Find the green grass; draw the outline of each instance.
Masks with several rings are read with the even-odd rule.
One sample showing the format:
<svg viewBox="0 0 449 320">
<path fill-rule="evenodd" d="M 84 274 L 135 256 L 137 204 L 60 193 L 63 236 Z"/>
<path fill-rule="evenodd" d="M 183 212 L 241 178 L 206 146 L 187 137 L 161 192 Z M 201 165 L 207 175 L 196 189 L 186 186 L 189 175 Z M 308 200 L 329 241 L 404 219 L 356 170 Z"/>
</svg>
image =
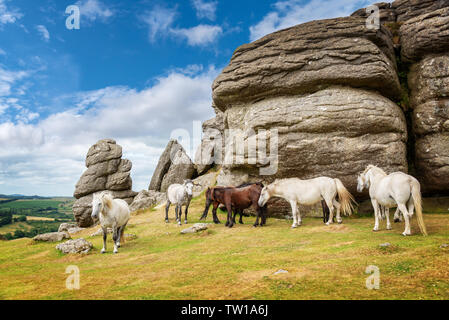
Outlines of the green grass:
<svg viewBox="0 0 449 320">
<path fill-rule="evenodd" d="M 253 228 L 254 217 L 244 218 L 245 224 L 229 229 L 221 225 L 210 225 L 209 229 L 201 233 L 180 235 L 181 228 L 174 223 L 174 209 L 170 210 L 170 224 L 164 222 L 164 208 L 142 212 L 133 216 L 125 233 L 137 234 L 138 238 L 125 243 L 116 256 L 112 254 L 112 241 L 109 237 L 107 254 L 101 255 L 102 240 L 100 236 L 89 238 L 96 229 L 86 230 L 76 237 L 83 237 L 94 244 L 94 249 L 87 255 L 64 255 L 55 250 L 55 244 L 43 243 L 35 244 L 29 239 L 0 242 L 0 299 L 7 299 L 449 299 L 449 275 L 447 268 L 449 261 L 449 250 L 440 248 L 440 244 L 449 242 L 449 214 L 426 214 L 424 218 L 430 235 L 426 237 L 421 236 L 413 218 L 412 237 L 402 237 L 403 224 L 394 224 L 393 230 L 372 232 L 373 218 L 345 218 L 342 225 L 325 226 L 320 219 L 306 218 L 298 229 L 290 229 L 290 221 L 269 218 L 267 227 Z M 81 273 L 81 290 L 71 292 L 65 288 L 65 268 L 70 265 L 78 266 Z M 367 275 L 364 270 L 370 265 L 379 266 L 381 279 L 380 290 L 368 290 L 365 286 Z M 198 222 L 203 209 L 203 202 L 201 198 L 193 200 L 189 216 L 189 225 Z M 287 274 L 273 275 L 279 269 L 288 270 Z M 382 248 L 378 245 L 387 242 L 391 243 L 390 247 Z M 223 223 L 226 216 L 220 213 L 219 218 Z M 207 223 L 213 221 L 210 212 Z"/>
</svg>

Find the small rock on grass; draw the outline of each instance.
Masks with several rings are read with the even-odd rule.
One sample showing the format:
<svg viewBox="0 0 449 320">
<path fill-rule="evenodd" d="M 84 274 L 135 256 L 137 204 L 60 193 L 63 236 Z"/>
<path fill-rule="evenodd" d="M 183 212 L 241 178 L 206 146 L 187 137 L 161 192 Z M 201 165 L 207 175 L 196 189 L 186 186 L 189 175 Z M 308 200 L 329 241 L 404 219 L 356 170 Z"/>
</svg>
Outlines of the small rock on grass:
<svg viewBox="0 0 449 320">
<path fill-rule="evenodd" d="M 288 273 L 288 271 L 283 269 L 281 269 L 276 272 L 273 274 L 275 275 Z"/>
<path fill-rule="evenodd" d="M 448 248 L 449 246 L 449 244 L 445 243 L 441 245 L 440 248 Z"/>
<path fill-rule="evenodd" d="M 208 229 L 208 224 L 202 223 L 198 223 L 189 228 L 182 230 L 181 233 L 182 234 L 196 233 L 204 230 Z"/>
<path fill-rule="evenodd" d="M 385 243 L 378 245 L 382 248 L 386 248 L 391 246 L 391 244 L 389 243 Z"/>
<path fill-rule="evenodd" d="M 82 238 L 71 240 L 70 240 L 64 243 L 58 244 L 55 248 L 65 254 L 86 254 L 92 249 L 93 245 L 89 242 Z"/>
</svg>

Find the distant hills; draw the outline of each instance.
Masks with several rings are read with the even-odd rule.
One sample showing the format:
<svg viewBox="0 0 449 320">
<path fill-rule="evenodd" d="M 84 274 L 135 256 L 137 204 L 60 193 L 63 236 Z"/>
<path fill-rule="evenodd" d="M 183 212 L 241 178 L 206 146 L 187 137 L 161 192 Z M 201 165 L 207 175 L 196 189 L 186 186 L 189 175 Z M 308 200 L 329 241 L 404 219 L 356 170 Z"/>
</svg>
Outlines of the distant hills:
<svg viewBox="0 0 449 320">
<path fill-rule="evenodd" d="M 39 199 L 43 200 L 44 199 L 52 199 L 52 197 L 43 197 L 35 195 L 31 196 L 27 196 L 19 194 L 15 194 L 9 195 L 0 194 L 0 198 L 3 199 L 12 199 L 16 200 L 27 199 L 25 200 Z"/>
</svg>

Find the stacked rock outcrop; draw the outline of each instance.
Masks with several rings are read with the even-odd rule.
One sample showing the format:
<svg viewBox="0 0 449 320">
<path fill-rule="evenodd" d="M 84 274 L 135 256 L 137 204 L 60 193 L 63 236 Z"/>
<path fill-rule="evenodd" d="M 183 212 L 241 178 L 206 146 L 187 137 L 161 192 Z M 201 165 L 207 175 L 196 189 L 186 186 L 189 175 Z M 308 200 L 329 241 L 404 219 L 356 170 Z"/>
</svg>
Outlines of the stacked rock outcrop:
<svg viewBox="0 0 449 320">
<path fill-rule="evenodd" d="M 99 141 L 90 148 L 87 154 L 85 162 L 87 169 L 82 175 L 75 187 L 74 197 L 77 199 L 73 206 L 73 213 L 78 226 L 83 227 L 88 227 L 92 226 L 94 222 L 91 218 L 91 205 L 93 194 L 97 192 L 108 190 L 116 198 L 124 199 L 130 205 L 137 193 L 132 190 L 132 180 L 130 174 L 132 166 L 131 160 L 122 159 L 122 147 L 116 144 L 115 140 L 109 139 Z"/>
</svg>

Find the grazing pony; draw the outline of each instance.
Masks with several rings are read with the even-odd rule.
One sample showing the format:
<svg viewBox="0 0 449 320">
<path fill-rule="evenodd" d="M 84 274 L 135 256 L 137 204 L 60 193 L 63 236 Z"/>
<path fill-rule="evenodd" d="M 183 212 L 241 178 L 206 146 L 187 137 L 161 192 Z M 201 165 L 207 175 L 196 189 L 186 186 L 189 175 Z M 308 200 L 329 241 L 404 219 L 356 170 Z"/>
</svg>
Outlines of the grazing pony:
<svg viewBox="0 0 449 320">
<path fill-rule="evenodd" d="M 226 226 L 232 228 L 235 223 L 235 215 L 238 213 L 242 214 L 244 209 L 246 209 L 252 206 L 257 211 L 257 217 L 253 227 L 266 225 L 266 206 L 259 206 L 258 201 L 263 185 L 262 183 L 255 183 L 253 184 L 246 184 L 239 187 L 218 187 L 208 188 L 205 195 L 206 197 L 206 202 L 205 209 L 201 218 L 201 220 L 206 218 L 210 207 L 213 203 L 213 211 L 212 209 L 214 223 L 218 224 L 220 223 L 216 212 L 219 205 L 224 204 L 228 213 L 227 218 Z M 232 215 L 234 209 L 234 219 Z M 243 223 L 241 219 L 241 215 L 239 220 Z M 259 219 L 261 220 L 259 224 Z"/>
<path fill-rule="evenodd" d="M 379 231 L 379 220 L 381 213 L 379 209 L 379 205 L 387 208 L 388 212 L 386 215 L 387 219 L 387 229 L 391 229 L 391 225 L 389 219 L 389 208 L 397 206 L 404 218 L 405 222 L 405 229 L 402 234 L 406 236 L 411 234 L 410 227 L 410 221 L 415 209 L 419 228 L 422 234 L 427 235 L 426 227 L 423 220 L 422 209 L 422 202 L 419 181 L 411 176 L 401 172 L 396 172 L 388 175 L 381 169 L 370 164 L 358 177 L 358 184 L 357 191 L 362 192 L 364 188 L 368 188 L 375 215 L 375 225 L 373 231 Z"/>
<path fill-rule="evenodd" d="M 351 215 L 353 210 L 352 202 L 355 202 L 352 196 L 347 190 L 339 179 L 334 179 L 326 177 L 320 177 L 314 179 L 306 180 L 302 180 L 298 178 L 294 178 L 277 180 L 263 189 L 259 199 L 259 206 L 264 206 L 271 197 L 279 197 L 283 198 L 289 202 L 292 209 L 293 220 L 292 229 L 300 226 L 302 222 L 298 207 L 298 204 L 305 205 L 313 205 L 320 202 L 323 198 L 330 212 L 329 218 L 326 224 L 328 225 L 333 223 L 334 206 L 336 209 L 337 223 L 343 223 L 340 214 L 341 209 L 345 215 Z M 337 194 L 340 202 L 336 200 Z"/>
<path fill-rule="evenodd" d="M 180 226 L 181 225 L 182 213 L 182 206 L 184 205 L 186 206 L 185 211 L 185 224 L 188 224 L 187 220 L 188 210 L 193 194 L 193 188 L 195 184 L 190 180 L 185 180 L 183 184 L 174 184 L 170 185 L 167 192 L 166 216 L 165 220 L 167 224 L 169 221 L 168 217 L 168 213 L 171 203 L 176 204 L 175 210 L 176 220 Z"/>
<path fill-rule="evenodd" d="M 130 211 L 127 202 L 121 199 L 113 199 L 110 193 L 104 192 L 94 194 L 92 202 L 92 212 L 91 216 L 94 220 L 99 219 L 103 232 L 103 246 L 101 253 L 106 253 L 107 228 L 112 228 L 113 232 L 114 249 L 113 252 L 117 253 L 120 246 L 120 241 L 124 239 L 124 231 L 130 217 Z"/>
</svg>

